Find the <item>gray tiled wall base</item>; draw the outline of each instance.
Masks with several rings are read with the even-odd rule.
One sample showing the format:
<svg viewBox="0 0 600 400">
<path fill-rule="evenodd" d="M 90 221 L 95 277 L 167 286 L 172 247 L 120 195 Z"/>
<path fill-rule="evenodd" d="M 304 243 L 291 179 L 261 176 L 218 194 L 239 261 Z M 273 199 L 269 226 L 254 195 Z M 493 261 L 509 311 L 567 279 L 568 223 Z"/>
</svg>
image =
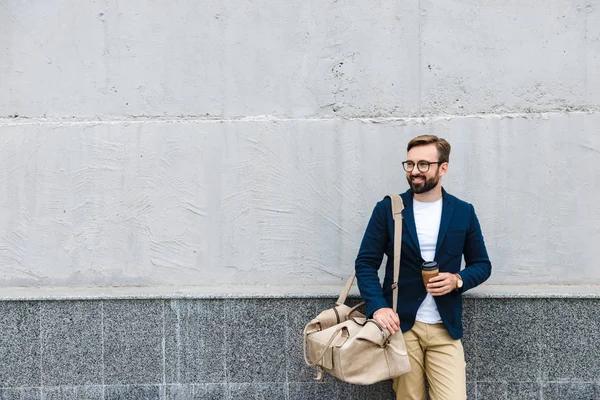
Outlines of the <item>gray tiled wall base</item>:
<svg viewBox="0 0 600 400">
<path fill-rule="evenodd" d="M 305 367 L 302 355 L 302 327 L 321 310 L 332 305 L 335 299 L 213 299 L 209 300 L 167 300 L 13 301 L 0 302 L 0 399 L 99 399 L 103 400 L 126 399 L 281 399 L 285 400 L 323 398 L 329 400 L 394 399 L 389 382 L 367 387 L 344 384 L 331 377 L 322 382 L 314 382 L 314 369 Z M 542 299 L 466 298 L 465 303 L 465 336 L 463 340 L 467 359 L 468 399 L 600 400 L 600 363 L 596 360 L 600 349 L 600 299 Z"/>
<path fill-rule="evenodd" d="M 369 386 L 353 386 L 334 381 L 327 382 L 255 383 L 203 384 L 132 385 L 91 386 L 67 387 L 69 386 L 36 388 L 8 388 L 0 389 L 0 400 L 115 400 L 119 399 L 144 400 L 220 400 L 224 399 L 239 400 L 278 400 L 293 399 L 297 400 L 314 399 L 336 400 L 340 399 L 367 400 L 377 399 L 381 400 L 394 398 L 393 392 L 390 385 L 386 383 Z"/>
</svg>

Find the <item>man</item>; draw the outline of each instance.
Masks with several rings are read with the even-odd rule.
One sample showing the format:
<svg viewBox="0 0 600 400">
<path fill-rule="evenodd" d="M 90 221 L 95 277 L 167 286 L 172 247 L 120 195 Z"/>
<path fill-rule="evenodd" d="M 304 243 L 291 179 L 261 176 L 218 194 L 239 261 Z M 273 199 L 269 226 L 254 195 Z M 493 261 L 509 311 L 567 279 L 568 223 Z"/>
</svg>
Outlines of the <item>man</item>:
<svg viewBox="0 0 600 400">
<path fill-rule="evenodd" d="M 392 310 L 394 223 L 391 211 L 390 199 L 386 198 L 377 204 L 369 221 L 355 264 L 358 285 L 367 308 L 367 315 L 392 333 L 402 330 L 408 350 L 412 371 L 394 380 L 393 386 L 398 400 L 426 400 L 425 378 L 430 388 L 429 394 L 432 400 L 462 400 L 466 398 L 466 367 L 461 339 L 462 335 L 462 293 L 482 283 L 490 276 L 491 268 L 480 227 L 473 206 L 447 193 L 441 186 L 442 177 L 447 173 L 451 146 L 447 141 L 431 134 L 413 138 L 407 145 L 407 159 L 403 163 L 410 189 L 401 195 L 404 203 L 401 264 L 400 268 L 397 313 Z M 439 276 L 430 279 L 425 288 L 420 269 L 423 262 L 433 260 L 439 264 Z M 382 289 L 377 273 L 384 254 L 387 255 L 386 271 Z M 460 271 L 462 254 L 465 259 L 465 268 Z"/>
</svg>

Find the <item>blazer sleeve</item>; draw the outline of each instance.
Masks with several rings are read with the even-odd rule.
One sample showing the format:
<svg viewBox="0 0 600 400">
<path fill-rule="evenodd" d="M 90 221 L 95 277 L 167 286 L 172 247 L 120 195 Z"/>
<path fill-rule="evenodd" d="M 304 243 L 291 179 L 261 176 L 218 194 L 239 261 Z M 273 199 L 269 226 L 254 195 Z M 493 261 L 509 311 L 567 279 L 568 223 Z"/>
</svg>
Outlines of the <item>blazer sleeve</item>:
<svg viewBox="0 0 600 400">
<path fill-rule="evenodd" d="M 470 210 L 470 224 L 466 234 L 465 242 L 463 250 L 465 261 L 465 269 L 459 272 L 463 280 L 463 292 L 479 285 L 487 280 L 491 274 L 492 267 L 488 256 L 479 222 L 474 209 L 473 205 L 469 204 Z"/>
<path fill-rule="evenodd" d="M 364 234 L 358 254 L 355 263 L 355 272 L 358 286 L 362 297 L 366 304 L 367 314 L 368 318 L 372 317 L 373 313 L 379 309 L 389 306 L 384 298 L 382 289 L 378 275 L 378 271 L 381 265 L 384 253 L 390 239 L 388 227 L 388 212 L 391 216 L 391 200 L 386 198 L 376 204 Z"/>
</svg>

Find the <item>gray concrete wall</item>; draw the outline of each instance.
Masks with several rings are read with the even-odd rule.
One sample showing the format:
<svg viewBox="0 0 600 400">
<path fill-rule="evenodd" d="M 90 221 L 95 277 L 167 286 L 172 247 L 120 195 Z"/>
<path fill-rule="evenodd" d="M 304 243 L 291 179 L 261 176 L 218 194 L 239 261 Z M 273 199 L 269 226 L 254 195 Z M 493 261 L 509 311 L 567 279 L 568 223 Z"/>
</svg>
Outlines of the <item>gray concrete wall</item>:
<svg viewBox="0 0 600 400">
<path fill-rule="evenodd" d="M 476 205 L 494 266 L 491 286 L 529 283 L 598 284 L 600 275 L 593 249 L 600 237 L 599 177 L 600 147 L 600 2 L 596 0 L 535 2 L 378 1 L 366 2 L 211 1 L 175 6 L 170 2 L 84 2 L 7 0 L 0 5 L 0 281 L 1 287 L 90 286 L 224 286 L 235 284 L 287 292 L 286 285 L 338 285 L 350 271 L 372 206 L 387 193 L 407 189 L 400 164 L 410 137 L 429 132 L 448 138 L 454 147 L 445 184 L 448 190 Z"/>
</svg>

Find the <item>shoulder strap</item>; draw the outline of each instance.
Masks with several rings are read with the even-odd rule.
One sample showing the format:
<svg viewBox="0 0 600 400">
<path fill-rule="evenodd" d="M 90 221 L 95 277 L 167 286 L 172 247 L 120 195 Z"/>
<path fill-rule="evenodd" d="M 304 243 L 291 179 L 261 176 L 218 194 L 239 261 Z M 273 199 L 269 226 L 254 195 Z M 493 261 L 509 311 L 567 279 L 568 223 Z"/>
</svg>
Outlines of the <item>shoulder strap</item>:
<svg viewBox="0 0 600 400">
<path fill-rule="evenodd" d="M 391 201 L 391 205 L 394 222 L 394 257 L 393 261 L 394 265 L 394 280 L 392 285 L 393 293 L 393 310 L 397 311 L 398 285 L 401 253 L 402 235 L 402 211 L 404 208 L 403 199 L 398 195 L 388 195 L 385 197 L 390 197 Z M 353 273 L 349 278 L 339 297 L 336 302 L 337 305 L 345 304 L 346 299 L 355 279 L 355 274 Z"/>
<path fill-rule="evenodd" d="M 394 265 L 394 280 L 392 285 L 393 293 L 392 295 L 393 299 L 393 310 L 397 311 L 398 291 L 398 284 L 400 267 L 402 236 L 402 211 L 404 208 L 403 199 L 398 195 L 387 195 L 391 200 L 391 205 L 394 222 L 394 257 L 393 261 Z"/>
</svg>

